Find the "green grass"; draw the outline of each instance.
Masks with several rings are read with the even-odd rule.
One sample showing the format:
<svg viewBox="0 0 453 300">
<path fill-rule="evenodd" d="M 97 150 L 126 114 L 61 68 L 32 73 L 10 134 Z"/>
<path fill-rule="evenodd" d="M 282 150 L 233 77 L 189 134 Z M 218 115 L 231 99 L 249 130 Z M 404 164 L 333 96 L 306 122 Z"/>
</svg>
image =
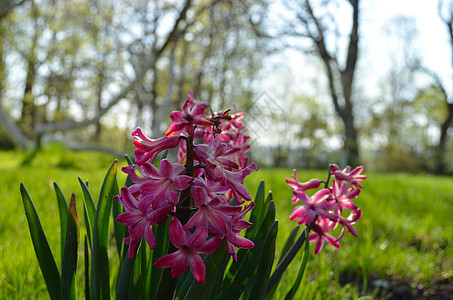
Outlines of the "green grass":
<svg viewBox="0 0 453 300">
<path fill-rule="evenodd" d="M 451 189 L 453 177 L 433 177 L 426 175 L 365 173 L 370 177 L 363 184 L 363 192 L 355 202 L 363 211 L 362 219 L 355 225 L 360 236 L 356 238 L 348 234 L 341 240 L 342 248 L 337 250 L 326 244 L 320 255 L 314 255 L 312 244 L 306 272 L 300 289 L 294 299 L 358 298 L 362 296 L 358 286 L 376 278 L 404 280 L 414 285 L 428 286 L 440 282 L 453 283 L 453 212 Z M 93 195 L 97 195 L 106 172 L 114 157 L 106 154 L 70 151 L 59 145 L 53 145 L 32 157 L 29 153 L 0 152 L 0 243 L 0 299 L 49 298 L 33 249 L 19 191 L 19 182 L 24 183 L 34 202 L 53 252 L 59 265 L 59 217 L 55 193 L 52 186 L 54 181 L 61 187 L 68 200 L 74 191 L 78 200 L 79 219 L 83 221 L 81 194 L 77 176 L 89 182 Z M 246 183 L 253 197 L 261 179 L 265 180 L 267 189 L 271 189 L 277 208 L 277 217 L 279 221 L 279 234 L 277 238 L 277 253 L 281 250 L 286 237 L 295 225 L 288 217 L 292 210 L 291 200 L 292 192 L 283 179 L 291 177 L 291 169 L 262 169 L 246 179 Z M 292 267 L 282 280 L 276 293 L 276 299 L 282 299 L 291 288 L 302 256 L 298 254 Z M 326 171 L 308 171 L 300 170 L 298 175 L 301 182 L 314 177 L 325 179 Z M 119 177 L 120 185 L 124 183 L 125 175 Z M 350 284 L 340 284 L 345 278 L 350 280 Z M 125 165 L 125 161 L 120 161 L 120 165 Z"/>
</svg>

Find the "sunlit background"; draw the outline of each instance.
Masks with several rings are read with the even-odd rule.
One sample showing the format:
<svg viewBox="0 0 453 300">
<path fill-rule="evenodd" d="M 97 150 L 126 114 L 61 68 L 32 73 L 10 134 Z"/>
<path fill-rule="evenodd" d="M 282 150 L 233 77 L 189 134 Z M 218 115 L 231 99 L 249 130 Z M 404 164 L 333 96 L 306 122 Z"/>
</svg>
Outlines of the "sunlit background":
<svg viewBox="0 0 453 300">
<path fill-rule="evenodd" d="M 355 7 L 355 1 L 261 1 L 249 0 L 215 1 L 86 1 L 8 0 L 1 3 L 0 44 L 0 145 L 3 149 L 20 148 L 34 149 L 56 140 L 71 148 L 108 151 L 120 154 L 131 151 L 131 131 L 140 126 L 150 137 L 160 137 L 169 124 L 169 113 L 181 106 L 189 91 L 193 91 L 197 100 L 209 103 L 213 111 L 230 108 L 234 111 L 244 111 L 252 144 L 251 157 L 262 165 L 318 168 L 333 160 L 341 164 L 363 163 L 371 170 L 449 173 L 453 171 L 451 129 L 453 87 L 451 26 L 453 8 L 449 1 L 362 1 Z"/>
</svg>

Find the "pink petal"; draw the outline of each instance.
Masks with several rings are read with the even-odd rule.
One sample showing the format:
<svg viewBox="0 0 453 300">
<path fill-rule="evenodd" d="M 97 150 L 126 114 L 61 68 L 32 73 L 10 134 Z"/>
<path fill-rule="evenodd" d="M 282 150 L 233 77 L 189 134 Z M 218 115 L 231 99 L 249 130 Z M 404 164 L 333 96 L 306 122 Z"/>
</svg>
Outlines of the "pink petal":
<svg viewBox="0 0 453 300">
<path fill-rule="evenodd" d="M 173 178 L 173 167 L 171 163 L 166 159 L 162 159 L 164 160 L 161 160 L 159 168 L 160 176 L 164 178 Z"/>
<path fill-rule="evenodd" d="M 175 177 L 173 180 L 173 184 L 175 187 L 176 188 L 181 191 L 189 187 L 191 184 L 193 180 L 193 178 L 189 176 L 185 175 L 180 175 L 182 176 Z"/>
<path fill-rule="evenodd" d="M 293 190 L 293 193 L 297 199 L 299 199 L 303 204 L 307 205 L 307 206 L 311 204 L 311 200 L 309 196 L 304 192 L 299 190 Z"/>
<path fill-rule="evenodd" d="M 170 239 L 172 243 L 176 248 L 180 248 L 183 246 L 187 245 L 187 240 L 186 233 L 177 217 L 173 217 L 170 222 L 169 229 L 169 233 Z"/>
<path fill-rule="evenodd" d="M 145 239 L 147 242 L 151 250 L 156 248 L 156 240 L 152 230 L 151 226 L 150 226 L 145 229 Z"/>
<path fill-rule="evenodd" d="M 220 235 L 215 235 L 206 242 L 201 249 L 198 250 L 198 253 L 203 254 L 210 254 L 216 251 L 219 247 L 221 245 L 222 239 Z"/>
<path fill-rule="evenodd" d="M 188 238 L 187 242 L 187 246 L 191 248 L 198 249 L 202 247 L 206 242 L 206 239 L 208 235 L 208 233 L 206 229 L 202 227 L 198 227 L 195 232 Z"/>
<path fill-rule="evenodd" d="M 206 269 L 203 261 L 199 255 L 197 254 L 191 254 L 189 257 L 189 261 L 191 270 L 194 277 L 201 285 L 205 285 L 205 277 Z"/>
</svg>

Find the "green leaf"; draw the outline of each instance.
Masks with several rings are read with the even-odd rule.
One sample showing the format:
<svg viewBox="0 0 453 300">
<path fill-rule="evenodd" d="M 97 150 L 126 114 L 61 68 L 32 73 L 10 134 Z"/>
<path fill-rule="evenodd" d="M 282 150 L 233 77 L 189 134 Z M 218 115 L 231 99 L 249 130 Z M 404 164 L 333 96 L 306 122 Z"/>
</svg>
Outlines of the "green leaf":
<svg viewBox="0 0 453 300">
<path fill-rule="evenodd" d="M 110 167 L 107 173 L 102 186 L 96 213 L 93 231 L 92 271 L 92 281 L 93 299 L 110 299 L 109 274 L 108 246 L 109 242 L 109 220 L 113 197 L 117 170 L 118 161 L 116 159 Z"/>
<path fill-rule="evenodd" d="M 296 255 L 297 253 L 304 243 L 306 238 L 305 231 L 305 229 L 302 233 L 287 253 L 281 261 L 280 261 L 269 280 L 267 291 L 269 293 L 274 286 L 279 282 L 283 273 Z M 313 224 L 308 227 L 308 232 L 310 231 L 312 226 L 314 223 L 313 221 Z"/>
<path fill-rule="evenodd" d="M 114 232 L 119 258 L 121 261 L 121 252 L 123 244 L 124 234 L 126 228 L 121 222 L 117 222 L 116 219 L 123 211 L 123 208 L 118 199 L 114 198 L 116 199 L 111 200 L 113 201 L 112 206 L 113 221 L 114 227 Z M 115 184 L 114 192 L 114 196 L 119 194 L 118 186 L 119 185 Z M 115 179 L 115 183 L 117 183 L 116 181 Z"/>
<path fill-rule="evenodd" d="M 284 257 L 288 252 L 293 245 L 295 240 L 297 236 L 297 234 L 300 228 L 300 225 L 297 225 L 291 232 L 287 239 L 283 248 L 280 255 L 279 262 L 280 263 Z"/>
<path fill-rule="evenodd" d="M 268 209 L 254 240 L 255 246 L 247 251 L 245 256 L 243 257 L 242 261 L 237 261 L 240 265 L 231 282 L 229 285 L 224 287 L 220 296 L 220 298 L 227 299 L 238 299 L 244 290 L 244 288 L 247 284 L 256 274 L 258 265 L 258 261 L 261 254 L 262 249 L 264 245 L 264 241 L 275 219 L 275 204 L 271 199 Z M 229 273 L 230 277 L 231 273 Z"/>
<path fill-rule="evenodd" d="M 261 181 L 258 187 L 257 192 L 255 198 L 255 202 L 254 200 L 255 205 L 250 215 L 250 219 L 248 220 L 255 225 L 248 228 L 247 228 L 246 232 L 245 237 L 249 239 L 253 239 L 255 236 L 259 226 L 261 223 L 264 216 L 265 210 L 264 194 L 265 192 L 265 185 L 264 181 Z"/>
<path fill-rule="evenodd" d="M 298 274 L 295 282 L 285 298 L 285 300 L 292 300 L 297 291 L 299 287 L 304 274 L 304 273 L 308 259 L 309 249 L 309 241 L 306 237 L 305 244 L 305 250 L 301 265 L 300 266 Z M 304 231 L 305 236 L 307 237 L 309 231 L 307 226 Z"/>
<path fill-rule="evenodd" d="M 125 158 L 128 164 L 129 165 L 133 165 L 134 163 L 130 156 L 127 154 L 125 154 Z"/>
<path fill-rule="evenodd" d="M 140 246 L 140 244 L 136 247 L 134 256 L 130 259 L 127 255 L 122 266 L 119 278 L 118 287 L 116 297 L 116 299 L 128 299 L 128 295 L 130 287 L 131 279 L 132 275 L 133 277 L 133 272 L 134 266 L 137 250 Z M 128 246 L 126 245 L 125 244 L 124 249 L 126 251 L 128 250 Z"/>
<path fill-rule="evenodd" d="M 280 264 L 280 263 L 292 247 L 297 236 L 297 234 L 300 228 L 300 225 L 297 225 L 291 232 L 287 239 L 280 255 L 280 257 L 277 265 Z M 273 299 L 273 295 L 275 292 L 279 282 L 279 279 L 277 282 L 273 284 L 273 288 L 267 292 L 266 297 L 266 299 Z"/>
<path fill-rule="evenodd" d="M 92 240 L 94 230 L 94 226 L 96 215 L 96 210 L 92 195 L 91 194 L 88 187 L 83 180 L 79 177 L 78 180 L 81 188 L 84 201 L 84 207 L 85 213 L 84 211 L 85 216 L 86 228 L 88 236 L 89 244 L 92 246 L 93 245 Z"/>
<path fill-rule="evenodd" d="M 24 185 L 21 182 L 20 186 L 20 190 L 26 215 L 33 244 L 40 268 L 44 278 L 45 283 L 51 299 L 61 299 L 61 289 L 60 274 L 53 256 L 34 205 Z"/>
<path fill-rule="evenodd" d="M 250 295 L 248 299 L 254 300 L 257 299 L 264 299 L 265 297 L 268 281 L 274 260 L 275 254 L 275 245 L 278 229 L 278 222 L 279 221 L 275 220 L 265 239 L 263 249 L 259 260 L 257 273 L 255 277 L 253 278 L 254 282 L 253 286 L 252 286 Z"/>
<path fill-rule="evenodd" d="M 159 258 L 166 255 L 168 249 L 169 243 L 169 237 L 168 230 L 170 222 L 170 218 L 165 222 L 157 225 L 154 229 L 154 234 L 156 238 L 156 248 L 151 252 L 151 256 L 149 265 L 147 270 L 147 274 L 145 282 L 145 299 L 155 299 L 163 269 L 153 266 L 154 262 Z"/>
<path fill-rule="evenodd" d="M 62 288 L 62 293 L 63 299 L 76 299 L 76 292 L 75 277 L 77 261 L 78 248 L 79 238 L 79 234 L 78 217 L 76 209 L 75 194 L 73 193 L 71 198 L 69 210 L 67 216 L 67 228 L 65 244 L 63 257 L 62 262 L 61 284 Z"/>
<path fill-rule="evenodd" d="M 53 183 L 56 194 L 59 209 L 60 223 L 60 239 L 61 243 L 60 247 L 61 253 L 61 260 L 62 262 L 65 244 L 66 234 L 66 229 L 68 217 L 68 208 L 66 200 L 64 195 L 62 191 L 55 181 L 54 183 Z"/>
<path fill-rule="evenodd" d="M 90 272 L 89 268 L 90 264 L 89 251 L 87 237 L 87 235 L 85 235 L 84 246 L 84 256 L 85 260 L 84 262 L 85 268 L 84 272 L 85 276 L 85 300 L 89 300 L 91 299 L 90 280 Z"/>
<path fill-rule="evenodd" d="M 130 280 L 130 284 L 129 291 L 127 299 L 139 299 L 141 294 L 143 294 L 141 276 L 142 278 L 142 263 L 141 261 L 143 257 L 143 253 L 145 249 L 146 252 L 146 245 L 145 247 L 146 241 L 142 239 L 138 248 L 134 256 L 136 258 Z"/>
</svg>

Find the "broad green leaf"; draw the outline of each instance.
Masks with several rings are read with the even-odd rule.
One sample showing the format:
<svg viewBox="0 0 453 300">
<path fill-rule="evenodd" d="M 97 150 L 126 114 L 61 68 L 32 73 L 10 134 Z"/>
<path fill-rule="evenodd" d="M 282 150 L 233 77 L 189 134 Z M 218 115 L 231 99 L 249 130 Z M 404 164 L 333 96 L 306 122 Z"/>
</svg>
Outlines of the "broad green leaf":
<svg viewBox="0 0 453 300">
<path fill-rule="evenodd" d="M 124 237 L 125 227 L 121 222 L 117 222 L 116 219 L 123 211 L 123 208 L 118 199 L 114 198 L 112 204 L 112 210 L 114 226 L 114 233 L 119 257 L 121 260 L 121 250 L 123 245 L 123 241 Z M 119 193 L 118 186 L 116 180 L 115 181 L 114 195 L 118 195 Z"/>
<path fill-rule="evenodd" d="M 42 272 L 45 283 L 51 299 L 61 299 L 61 289 L 60 274 L 53 256 L 34 205 L 24 185 L 21 182 L 20 186 L 20 190 L 26 215 L 33 244 L 40 268 Z"/>
<path fill-rule="evenodd" d="M 304 273 L 308 259 L 309 249 L 309 240 L 306 238 L 305 245 L 304 254 L 301 265 L 300 266 L 296 280 L 285 298 L 285 300 L 292 300 L 299 287 L 304 274 Z M 308 228 L 306 227 L 304 231 L 306 237 L 308 237 L 307 236 L 309 232 Z"/>
<path fill-rule="evenodd" d="M 147 242 L 142 239 L 138 248 L 134 256 L 136 259 L 133 268 L 130 280 L 130 284 L 127 299 L 139 299 L 141 294 L 142 294 L 142 282 L 141 278 L 142 272 L 142 264 L 141 262 L 143 254 L 142 254 L 146 249 L 145 245 L 146 243 Z"/>
<path fill-rule="evenodd" d="M 275 244 L 278 231 L 278 222 L 279 221 L 275 220 L 265 239 L 263 249 L 259 260 L 257 274 L 253 279 L 254 283 L 251 289 L 248 299 L 252 300 L 259 299 L 264 299 L 265 297 L 268 281 L 274 260 L 275 254 Z"/>
<path fill-rule="evenodd" d="M 92 246 L 92 239 L 94 230 L 94 226 L 96 215 L 96 208 L 91 194 L 87 185 L 79 176 L 78 180 L 81 188 L 84 201 L 84 208 L 86 211 L 86 216 L 85 220 L 86 224 L 86 229 L 88 234 L 88 238 L 91 248 Z"/>
<path fill-rule="evenodd" d="M 254 200 L 255 205 L 250 215 L 250 217 L 249 221 L 254 225 L 248 228 L 247 228 L 246 232 L 245 237 L 249 239 L 253 239 L 264 216 L 265 210 L 264 196 L 265 190 L 265 185 L 264 181 L 261 181 L 258 187 L 257 192 L 255 198 L 255 202 Z"/>
<path fill-rule="evenodd" d="M 123 262 L 119 278 L 118 287 L 116 297 L 116 299 L 128 299 L 128 295 L 130 287 L 131 279 L 133 275 L 134 264 L 138 247 L 140 247 L 140 243 L 135 249 L 135 253 L 132 259 L 130 259 L 127 255 Z M 124 245 L 124 249 L 127 253 L 128 249 L 128 245 Z"/>
<path fill-rule="evenodd" d="M 288 252 L 294 243 L 295 240 L 297 236 L 297 234 L 300 228 L 300 225 L 297 225 L 291 232 L 287 239 L 283 248 L 280 255 L 279 262 L 280 263 L 281 261 Z"/>
<path fill-rule="evenodd" d="M 229 255 L 224 254 L 223 256 L 223 260 L 219 267 L 218 268 L 217 276 L 215 280 L 216 283 L 215 284 L 213 294 L 212 293 L 214 299 L 216 295 L 219 295 L 220 291 L 221 291 L 224 280 L 224 276 L 226 268 L 231 258 Z"/>
<path fill-rule="evenodd" d="M 176 293 L 175 300 L 180 300 L 184 299 L 188 291 L 193 284 L 195 284 L 196 280 L 191 272 L 190 268 L 191 267 L 187 268 L 185 272 L 178 277 L 178 281 L 175 293 Z"/>
<path fill-rule="evenodd" d="M 90 300 L 92 294 L 90 288 L 90 261 L 87 235 L 85 235 L 84 246 L 84 256 L 85 260 L 84 262 L 85 268 L 84 272 L 85 276 L 85 300 Z"/>
<path fill-rule="evenodd" d="M 66 229 L 68 217 L 68 209 L 67 202 L 63 193 L 59 186 L 55 182 L 53 183 L 56 194 L 58 204 L 60 220 L 60 239 L 61 261 L 62 263 L 66 236 Z"/>
<path fill-rule="evenodd" d="M 128 164 L 129 165 L 133 165 L 134 163 L 134 162 L 128 154 L 125 154 L 125 158 Z"/>
<path fill-rule="evenodd" d="M 73 193 L 71 198 L 69 210 L 67 216 L 67 228 L 65 244 L 63 257 L 62 262 L 61 282 L 62 290 L 62 295 L 63 299 L 76 299 L 76 290 L 75 279 L 77 260 L 78 254 L 79 232 L 78 217 L 76 209 L 75 194 Z"/>
<path fill-rule="evenodd" d="M 92 232 L 88 215 L 87 211 L 86 206 L 83 206 L 84 213 L 84 217 L 86 232 L 89 244 L 90 249 L 92 249 Z"/>
<path fill-rule="evenodd" d="M 277 265 L 280 264 L 280 263 L 291 248 L 292 247 L 297 236 L 297 234 L 300 228 L 300 225 L 297 225 L 291 232 L 287 239 L 283 248 L 281 252 L 279 260 Z M 266 299 L 273 299 L 273 295 L 275 292 L 279 282 L 278 280 L 273 286 L 273 288 L 267 292 Z"/>
<path fill-rule="evenodd" d="M 304 230 L 296 241 L 281 261 L 280 261 L 269 280 L 268 288 L 267 292 L 269 293 L 274 286 L 279 282 L 283 273 L 296 255 L 304 243 L 306 238 L 305 231 L 306 230 Z M 310 231 L 312 226 L 314 223 L 313 221 L 313 224 L 308 227 L 308 232 Z"/>
<path fill-rule="evenodd" d="M 246 254 L 239 263 L 241 263 L 231 282 L 229 285 L 224 287 L 220 296 L 220 298 L 229 299 L 238 299 L 249 280 L 256 275 L 258 264 L 258 262 L 264 243 L 266 237 L 275 220 L 275 204 L 271 199 L 268 209 L 254 240 L 255 246 L 247 251 Z"/>
<path fill-rule="evenodd" d="M 116 159 L 110 167 L 107 173 L 102 186 L 98 203 L 93 231 L 92 271 L 92 281 L 93 299 L 110 299 L 109 274 L 108 246 L 109 242 L 109 220 L 113 197 L 117 170 L 118 161 Z"/>
<path fill-rule="evenodd" d="M 156 239 L 156 247 L 151 253 L 149 265 L 147 270 L 147 274 L 145 282 L 145 299 L 155 299 L 157 291 L 163 269 L 162 268 L 154 267 L 154 262 L 159 258 L 166 255 L 169 243 L 169 236 L 168 231 L 170 220 L 169 218 L 166 222 L 159 224 L 153 228 Z"/>
</svg>

